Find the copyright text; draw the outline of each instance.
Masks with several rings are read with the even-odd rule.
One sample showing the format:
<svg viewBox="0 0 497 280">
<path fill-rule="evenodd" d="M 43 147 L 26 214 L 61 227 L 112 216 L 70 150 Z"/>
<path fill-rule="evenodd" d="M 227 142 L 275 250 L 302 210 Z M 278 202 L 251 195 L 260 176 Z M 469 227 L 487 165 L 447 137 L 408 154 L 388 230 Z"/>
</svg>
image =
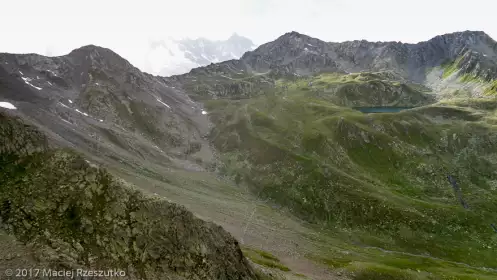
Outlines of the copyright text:
<svg viewBox="0 0 497 280">
<path fill-rule="evenodd" d="M 84 269 L 64 270 L 49 269 L 31 268 L 18 268 L 14 269 L 5 269 L 4 275 L 9 277 L 32 278 L 42 278 L 46 277 L 55 278 L 59 277 L 65 279 L 72 279 L 76 277 L 78 278 L 91 277 L 95 278 L 96 277 L 108 278 L 111 277 L 125 277 L 127 273 L 123 270 L 116 269 L 102 270 L 88 270 Z"/>
</svg>

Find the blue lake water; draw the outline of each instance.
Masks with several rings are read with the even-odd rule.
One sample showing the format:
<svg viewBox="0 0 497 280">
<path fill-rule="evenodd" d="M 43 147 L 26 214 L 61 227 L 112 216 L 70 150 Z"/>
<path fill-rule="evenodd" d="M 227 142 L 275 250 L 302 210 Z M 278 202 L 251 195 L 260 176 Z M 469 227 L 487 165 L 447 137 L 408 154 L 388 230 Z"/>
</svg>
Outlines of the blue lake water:
<svg viewBox="0 0 497 280">
<path fill-rule="evenodd" d="M 413 107 L 354 107 L 353 109 L 360 111 L 364 113 L 392 113 L 399 112 L 403 110 L 415 108 Z"/>
</svg>

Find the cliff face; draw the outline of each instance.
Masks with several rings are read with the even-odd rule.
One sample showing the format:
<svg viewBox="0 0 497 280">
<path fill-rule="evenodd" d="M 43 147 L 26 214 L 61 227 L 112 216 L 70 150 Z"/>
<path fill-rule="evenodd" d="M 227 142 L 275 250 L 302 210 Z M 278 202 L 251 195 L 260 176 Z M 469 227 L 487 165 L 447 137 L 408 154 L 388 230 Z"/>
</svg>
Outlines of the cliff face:
<svg viewBox="0 0 497 280">
<path fill-rule="evenodd" d="M 322 71 L 343 71 L 350 72 L 373 71 L 393 71 L 412 81 L 422 83 L 426 81 L 426 71 L 443 64 L 448 61 L 454 61 L 468 52 L 478 55 L 471 60 L 464 60 L 459 67 L 466 73 L 469 68 L 481 68 L 481 70 L 472 72 L 475 76 L 482 77 L 488 80 L 496 78 L 497 44 L 493 39 L 483 32 L 471 31 L 466 31 L 437 36 L 427 41 L 414 44 L 406 44 L 398 42 L 370 42 L 363 40 L 351 41 L 340 43 L 330 43 L 295 32 L 286 33 L 274 41 L 263 45 L 253 51 L 245 53 L 242 60 L 253 68 L 262 72 L 266 69 L 277 66 L 290 66 L 294 69 L 291 73 L 314 73 Z"/>
<path fill-rule="evenodd" d="M 90 166 L 88 162 L 70 150 L 48 150 L 43 136 L 33 128 L 25 125 L 17 119 L 0 114 L 0 138 L 3 144 L 0 153 L 0 215 L 3 229 L 8 236 L 14 236 L 18 240 L 30 245 L 35 263 L 43 263 L 52 269 L 107 269 L 112 268 L 124 270 L 129 279 L 257 279 L 234 238 L 220 227 L 196 218 L 184 208 L 160 199 L 147 197 L 123 181 L 115 179 L 103 169 Z"/>
</svg>

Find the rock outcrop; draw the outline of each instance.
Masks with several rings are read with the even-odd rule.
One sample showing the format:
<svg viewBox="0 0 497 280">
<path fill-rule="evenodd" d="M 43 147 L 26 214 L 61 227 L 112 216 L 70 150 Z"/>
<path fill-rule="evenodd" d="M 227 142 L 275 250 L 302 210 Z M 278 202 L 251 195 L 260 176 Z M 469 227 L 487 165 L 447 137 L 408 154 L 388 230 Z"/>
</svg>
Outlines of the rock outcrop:
<svg viewBox="0 0 497 280">
<path fill-rule="evenodd" d="M 34 257 L 38 263 L 44 263 L 48 268 L 69 270 L 82 269 L 101 270 L 116 269 L 125 273 L 128 279 L 257 279 L 234 238 L 219 226 L 200 220 L 184 208 L 161 199 L 147 197 L 123 181 L 113 178 L 105 169 L 94 167 L 77 154 L 70 150 L 49 150 L 43 136 L 33 128 L 16 119 L 0 113 L 0 138 L 2 142 L 0 153 L 0 217 L 3 230 L 34 249 Z"/>
</svg>

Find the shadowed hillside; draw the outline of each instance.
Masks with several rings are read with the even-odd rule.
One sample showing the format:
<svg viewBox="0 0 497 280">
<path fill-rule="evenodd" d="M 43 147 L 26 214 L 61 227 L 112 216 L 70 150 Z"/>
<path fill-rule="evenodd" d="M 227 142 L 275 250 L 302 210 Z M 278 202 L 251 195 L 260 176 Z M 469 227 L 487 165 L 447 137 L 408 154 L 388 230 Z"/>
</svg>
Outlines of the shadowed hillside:
<svg viewBox="0 0 497 280">
<path fill-rule="evenodd" d="M 157 198 L 149 198 L 125 182 L 114 178 L 102 168 L 94 167 L 77 154 L 69 150 L 51 150 L 46 148 L 44 137 L 34 129 L 13 118 L 0 113 L 0 138 L 3 144 L 0 153 L 0 192 L 2 228 L 7 234 L 12 235 L 25 244 L 31 244 L 34 259 L 52 269 L 73 269 L 80 268 L 102 270 L 114 268 L 124 270 L 129 279 L 258 279 L 238 246 L 238 242 L 220 227 L 196 218 L 184 208 Z"/>
</svg>

